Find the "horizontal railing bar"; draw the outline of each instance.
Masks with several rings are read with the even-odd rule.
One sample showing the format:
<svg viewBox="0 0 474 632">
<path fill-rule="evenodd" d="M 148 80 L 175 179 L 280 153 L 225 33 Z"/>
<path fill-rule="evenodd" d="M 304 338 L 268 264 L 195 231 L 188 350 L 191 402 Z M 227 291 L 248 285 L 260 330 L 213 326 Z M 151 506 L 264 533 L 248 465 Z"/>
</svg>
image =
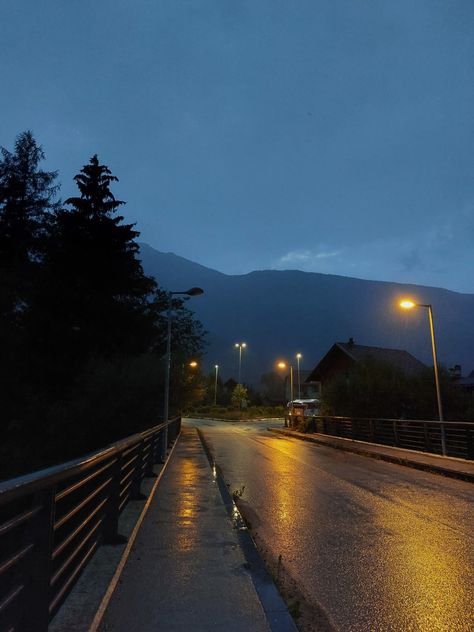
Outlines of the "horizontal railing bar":
<svg viewBox="0 0 474 632">
<path fill-rule="evenodd" d="M 67 488 L 56 494 L 55 499 L 56 503 L 61 500 L 84 485 L 89 482 L 112 466 L 117 462 L 116 458 L 111 461 L 96 471 Z"/>
<path fill-rule="evenodd" d="M 113 481 L 112 477 L 109 478 L 93 492 L 86 497 L 82 502 L 77 505 L 54 524 L 54 529 L 55 531 L 59 529 L 85 506 L 94 498 L 108 485 Z"/>
<path fill-rule="evenodd" d="M 120 481 L 120 486 L 124 485 L 127 480 L 134 475 L 135 471 L 135 469 L 130 469 L 127 473 Z"/>
<path fill-rule="evenodd" d="M 52 559 L 54 560 L 82 530 L 94 517 L 98 512 L 102 509 L 109 499 L 109 496 L 107 496 L 97 506 L 87 517 L 84 521 L 73 530 L 53 551 Z"/>
<path fill-rule="evenodd" d="M 25 587 L 23 584 L 19 585 L 10 592 L 0 604 L 0 613 L 2 613 L 10 604 L 21 592 L 24 588 Z"/>
<path fill-rule="evenodd" d="M 157 432 L 174 423 L 177 419 L 172 419 L 167 422 L 163 422 L 144 432 L 135 434 L 111 444 L 100 450 L 74 460 L 12 479 L 7 480 L 0 483 L 0 505 L 13 499 L 46 487 L 53 486 L 74 475 L 93 467 L 98 463 L 114 455 L 121 453 L 129 447 L 140 443 L 147 434 Z"/>
<path fill-rule="evenodd" d="M 88 560 L 96 550 L 98 543 L 94 542 L 74 571 L 65 583 L 61 589 L 55 596 L 49 606 L 49 610 L 50 614 L 53 612 L 70 586 L 74 581 L 77 575 L 81 572 L 83 568 L 86 564 Z"/>
<path fill-rule="evenodd" d="M 13 529 L 27 521 L 36 515 L 42 508 L 42 506 L 38 506 L 33 509 L 29 511 L 25 512 L 6 522 L 0 525 L 0 536 L 2 536 L 12 529 Z"/>
<path fill-rule="evenodd" d="M 128 449 L 124 450 L 122 453 L 122 458 L 127 458 L 129 455 L 134 453 L 137 454 L 139 450 L 140 446 L 140 442 L 136 444 Z"/>
<path fill-rule="evenodd" d="M 34 548 L 34 544 L 31 543 L 15 554 L 7 560 L 0 565 L 0 575 L 2 574 L 22 559 Z"/>
<path fill-rule="evenodd" d="M 121 470 L 124 471 L 128 468 L 128 466 L 138 459 L 138 454 L 137 454 L 134 456 L 128 461 L 122 465 Z"/>
<path fill-rule="evenodd" d="M 119 506 L 119 513 L 121 512 L 124 507 L 127 503 L 129 499 L 130 495 L 130 493 L 128 493 L 120 503 Z"/>
<path fill-rule="evenodd" d="M 66 559 L 63 563 L 54 574 L 51 579 L 50 585 L 53 587 L 57 581 L 69 566 L 71 562 L 78 554 L 88 541 L 89 541 L 103 521 L 103 519 L 101 516 L 96 522 L 88 533 L 84 537 L 77 546 Z"/>
<path fill-rule="evenodd" d="M 450 425 L 457 426 L 465 426 L 474 428 L 474 422 L 456 421 L 445 421 L 441 422 L 438 420 L 428 420 L 406 419 L 376 418 L 378 417 L 366 418 L 364 417 L 354 418 L 342 416 L 330 416 L 316 415 L 312 418 L 324 420 L 337 420 L 358 421 L 387 422 L 401 424 L 407 423 L 430 424 L 450 426 Z"/>
<path fill-rule="evenodd" d="M 119 494 L 120 497 L 122 497 L 127 491 L 133 483 L 133 480 L 132 480 L 128 482 L 121 490 Z"/>
</svg>

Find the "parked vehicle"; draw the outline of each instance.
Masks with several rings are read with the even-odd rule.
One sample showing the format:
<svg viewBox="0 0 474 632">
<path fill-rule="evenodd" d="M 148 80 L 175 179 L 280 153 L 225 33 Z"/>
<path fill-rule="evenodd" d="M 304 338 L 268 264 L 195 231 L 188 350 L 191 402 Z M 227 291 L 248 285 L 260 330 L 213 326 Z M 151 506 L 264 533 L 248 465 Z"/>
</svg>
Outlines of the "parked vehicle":
<svg viewBox="0 0 474 632">
<path fill-rule="evenodd" d="M 288 412 L 285 418 L 285 426 L 291 427 L 302 421 L 304 417 L 312 417 L 320 414 L 320 400 L 315 398 L 313 399 L 296 399 L 287 403 Z"/>
</svg>

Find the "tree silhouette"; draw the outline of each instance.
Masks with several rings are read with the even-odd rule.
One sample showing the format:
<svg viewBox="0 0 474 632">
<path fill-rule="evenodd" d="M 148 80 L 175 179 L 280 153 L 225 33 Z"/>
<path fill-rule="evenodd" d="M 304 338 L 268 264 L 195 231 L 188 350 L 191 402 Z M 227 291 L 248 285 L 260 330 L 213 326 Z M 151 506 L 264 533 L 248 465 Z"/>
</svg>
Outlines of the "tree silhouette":
<svg viewBox="0 0 474 632">
<path fill-rule="evenodd" d="M 44 295 L 44 317 L 40 327 L 50 330 L 46 338 L 57 352 L 74 349 L 74 356 L 83 358 L 92 354 L 109 356 L 118 353 L 138 353 L 149 349 L 154 331 L 154 314 L 152 296 L 156 289 L 155 281 L 145 275 L 137 255 L 139 248 L 135 240 L 139 233 L 115 211 L 125 202 L 116 199 L 110 189 L 110 184 L 117 181 L 107 166 L 100 163 L 96 154 L 74 179 L 81 196 L 68 198 L 65 203 L 72 208 L 59 210 L 55 215 L 54 235 L 49 244 L 45 262 L 47 273 Z"/>
<path fill-rule="evenodd" d="M 25 368 L 28 364 L 30 352 L 25 331 L 32 304 L 37 293 L 52 212 L 58 209 L 59 204 L 56 199 L 59 186 L 55 183 L 57 172 L 39 169 L 45 155 L 29 130 L 18 135 L 13 152 L 1 148 L 0 171 L 0 380 L 0 407 L 3 419 L 7 420 L 17 415 L 26 398 L 26 383 Z"/>
<path fill-rule="evenodd" d="M 25 310 L 30 302 L 30 295 L 36 279 L 37 269 L 45 249 L 45 237 L 48 229 L 50 213 L 58 208 L 59 204 L 56 199 L 59 186 L 55 184 L 57 172 L 39 170 L 39 164 L 44 158 L 44 153 L 29 130 L 17 136 L 13 153 L 2 147 L 0 165 L 0 282 L 2 289 L 0 296 L 0 316 L 3 327 L 14 324 Z"/>
</svg>

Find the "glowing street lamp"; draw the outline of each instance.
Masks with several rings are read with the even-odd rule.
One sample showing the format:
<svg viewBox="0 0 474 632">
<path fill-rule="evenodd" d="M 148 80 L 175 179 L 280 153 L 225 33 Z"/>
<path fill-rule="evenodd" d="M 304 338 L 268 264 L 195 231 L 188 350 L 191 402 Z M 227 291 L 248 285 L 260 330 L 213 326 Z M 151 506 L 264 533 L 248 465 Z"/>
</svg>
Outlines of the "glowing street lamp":
<svg viewBox="0 0 474 632">
<path fill-rule="evenodd" d="M 193 368 L 197 368 L 198 366 L 198 365 L 197 361 L 192 361 L 189 363 L 189 367 Z"/>
<path fill-rule="evenodd" d="M 297 363 L 297 369 L 298 389 L 298 398 L 301 399 L 301 394 L 300 375 L 300 361 L 302 357 L 302 355 L 301 353 L 297 353 L 296 355 Z"/>
<path fill-rule="evenodd" d="M 408 299 L 404 299 L 399 304 L 402 309 L 409 310 L 418 307 L 422 307 L 427 308 L 428 311 L 431 339 L 433 360 L 434 366 L 435 381 L 437 397 L 439 419 L 440 423 L 444 421 L 443 414 L 439 380 L 438 369 L 436 345 L 432 308 L 431 304 L 420 304 Z M 441 435 L 442 451 L 443 455 L 446 455 L 445 429 L 444 424 L 441 424 Z"/>
<path fill-rule="evenodd" d="M 172 315 L 172 299 L 174 295 L 180 295 L 195 296 L 203 294 L 204 290 L 198 287 L 193 287 L 185 291 L 170 291 L 166 294 L 168 299 L 167 318 L 166 366 L 164 393 L 163 420 L 166 423 L 169 417 L 169 395 L 170 379 L 171 357 L 171 337 Z M 164 461 L 166 457 L 168 439 L 167 438 L 167 426 L 163 429 L 162 460 Z"/>
<path fill-rule="evenodd" d="M 235 343 L 234 347 L 239 349 L 239 355 L 238 376 L 238 384 L 241 384 L 241 374 L 242 354 L 242 349 L 246 349 L 247 345 L 244 341 L 239 343 Z"/>
<path fill-rule="evenodd" d="M 283 361 L 279 361 L 277 364 L 277 367 L 282 370 L 289 368 L 290 372 L 290 401 L 293 401 L 294 397 L 293 390 L 293 366 Z M 286 398 L 286 388 L 285 390 L 285 400 Z"/>
</svg>

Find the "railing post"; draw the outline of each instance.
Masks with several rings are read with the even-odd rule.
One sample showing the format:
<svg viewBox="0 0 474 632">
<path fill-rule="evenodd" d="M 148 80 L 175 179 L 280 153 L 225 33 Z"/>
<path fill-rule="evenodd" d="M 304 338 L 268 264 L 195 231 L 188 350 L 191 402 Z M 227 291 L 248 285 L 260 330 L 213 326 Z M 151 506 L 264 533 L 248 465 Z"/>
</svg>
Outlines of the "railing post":
<svg viewBox="0 0 474 632">
<path fill-rule="evenodd" d="M 351 436 L 353 440 L 357 438 L 357 421 L 355 418 L 351 418 Z"/>
<path fill-rule="evenodd" d="M 145 495 L 141 493 L 142 471 L 143 462 L 144 444 L 144 440 L 142 439 L 139 444 L 138 453 L 136 461 L 135 470 L 133 476 L 133 480 L 131 488 L 131 500 L 142 500 L 147 499 Z"/>
<path fill-rule="evenodd" d="M 395 420 L 393 420 L 393 426 L 394 442 L 394 446 L 397 447 L 399 446 L 399 439 L 397 421 Z"/>
<path fill-rule="evenodd" d="M 374 443 L 375 443 L 375 432 L 374 421 L 373 419 L 369 419 L 369 431 L 370 441 Z"/>
<path fill-rule="evenodd" d="M 157 477 L 153 469 L 153 466 L 155 462 L 155 458 L 156 444 L 157 442 L 156 437 L 156 433 L 153 433 L 150 440 L 150 448 L 148 456 L 146 465 L 145 476 L 151 478 Z"/>
<path fill-rule="evenodd" d="M 469 426 L 467 427 L 466 428 L 466 441 L 467 459 L 474 459 L 474 446 L 473 435 L 473 431 Z"/>
<path fill-rule="evenodd" d="M 116 455 L 116 460 L 112 468 L 112 479 L 110 489 L 109 499 L 106 505 L 106 514 L 103 529 L 103 538 L 105 544 L 122 544 L 126 542 L 128 538 L 118 533 L 118 524 L 120 512 L 120 483 L 122 472 L 123 454 L 121 452 Z"/>
<path fill-rule="evenodd" d="M 164 430 L 163 428 L 158 431 L 158 444 L 157 459 L 157 463 L 161 463 L 161 464 L 165 463 L 166 457 L 162 455 L 166 454 L 164 447 Z"/>
<path fill-rule="evenodd" d="M 25 534 L 28 541 L 34 543 L 29 566 L 26 590 L 27 594 L 22 615 L 22 632 L 47 632 L 49 621 L 49 607 L 51 596 L 50 584 L 52 561 L 55 509 L 55 488 L 52 487 L 41 491 L 34 495 L 34 502 L 36 506 L 42 506 L 40 510 L 29 524 Z"/>
<path fill-rule="evenodd" d="M 442 454 L 443 456 L 447 456 L 446 434 L 445 430 L 445 426 L 443 422 L 442 421 L 440 425 L 441 435 L 441 442 Z"/>
<path fill-rule="evenodd" d="M 431 452 L 431 444 L 428 431 L 427 423 L 423 422 L 424 439 L 425 449 L 426 452 Z"/>
</svg>

